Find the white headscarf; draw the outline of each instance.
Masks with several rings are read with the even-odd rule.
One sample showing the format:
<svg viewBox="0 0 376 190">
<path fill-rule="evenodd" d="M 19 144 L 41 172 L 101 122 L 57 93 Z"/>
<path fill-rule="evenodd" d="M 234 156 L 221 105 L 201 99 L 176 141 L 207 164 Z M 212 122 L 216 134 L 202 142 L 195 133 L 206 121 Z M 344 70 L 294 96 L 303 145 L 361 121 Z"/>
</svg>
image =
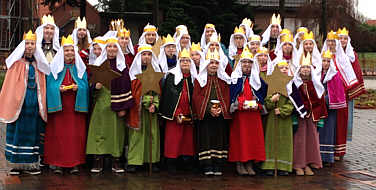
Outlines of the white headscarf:
<svg viewBox="0 0 376 190">
<path fill-rule="evenodd" d="M 117 43 L 115 43 L 118 49 L 118 51 L 116 57 L 116 66 L 119 71 L 123 71 L 126 67 L 124 54 L 122 52 L 120 45 Z M 106 47 L 111 43 L 107 43 L 102 51 L 100 56 L 96 59 L 93 65 L 97 66 L 101 66 L 108 58 L 107 57 L 107 52 Z M 117 40 L 117 38 L 108 38 L 111 39 Z"/>
<path fill-rule="evenodd" d="M 94 42 L 97 39 L 103 41 L 105 41 L 105 38 L 100 36 L 99 36 L 94 39 L 93 43 L 90 44 L 89 51 L 89 65 L 93 65 L 95 61 L 97 58 L 97 57 L 94 53 L 94 45 L 97 44 L 99 45 L 102 51 L 104 51 L 104 49 L 106 45 L 101 43 L 98 43 Z"/>
<path fill-rule="evenodd" d="M 160 66 L 159 66 L 157 57 L 154 55 L 153 51 L 149 50 L 141 50 L 140 52 L 139 50 L 135 57 L 129 70 L 129 73 L 131 80 L 132 81 L 136 79 L 136 75 L 141 74 L 142 72 L 142 67 L 141 56 L 142 52 L 148 51 L 152 53 L 152 57 L 151 64 L 155 72 L 161 72 Z M 151 49 L 151 46 L 147 44 L 142 44 L 138 47 L 149 46 Z"/>
<path fill-rule="evenodd" d="M 272 24 L 271 23 L 262 35 L 262 39 L 261 44 L 263 46 L 265 46 L 270 39 L 270 35 L 271 29 Z M 282 29 L 280 25 L 278 25 L 278 26 L 280 33 L 282 30 Z"/>
<path fill-rule="evenodd" d="M 64 68 L 65 61 L 64 60 L 64 47 L 68 46 L 72 46 L 74 45 L 68 44 L 65 45 L 60 47 L 50 65 L 51 71 L 52 74 L 56 81 L 58 75 Z M 75 64 L 77 71 L 78 76 L 81 80 L 86 70 L 86 67 L 80 56 L 78 52 L 78 47 L 76 46 L 74 46 L 75 57 Z"/>
<path fill-rule="evenodd" d="M 246 24 L 240 24 L 239 27 L 244 26 L 245 28 L 245 30 L 246 34 L 245 34 L 247 38 L 246 39 L 250 38 L 253 34 L 254 35 L 253 29 L 248 25 Z"/>
<path fill-rule="evenodd" d="M 170 73 L 174 75 L 174 83 L 175 85 L 179 84 L 179 83 L 183 78 L 183 74 L 181 70 L 180 62 L 180 58 L 179 57 L 176 67 L 175 67 L 167 72 Z M 191 63 L 190 66 L 190 71 L 192 82 L 192 84 L 197 76 L 197 71 L 194 63 L 192 59 L 189 58 Z"/>
<path fill-rule="evenodd" d="M 281 61 L 284 60 L 283 55 L 283 53 L 282 48 L 285 43 L 289 43 L 291 44 L 293 49 L 292 48 L 292 62 L 290 62 L 291 60 L 287 61 L 289 64 L 289 68 L 290 68 L 289 72 L 289 76 L 293 76 L 294 74 L 294 73 L 299 66 L 300 65 L 298 57 L 298 52 L 295 46 L 292 42 L 283 42 L 279 45 L 278 49 L 277 56 L 273 61 L 273 66 L 277 64 Z"/>
<path fill-rule="evenodd" d="M 113 38 L 118 38 L 117 35 L 118 31 L 110 31 L 112 30 L 108 31 L 104 36 L 103 35 L 104 39 Z M 136 54 L 134 52 L 134 49 L 132 41 L 130 37 L 129 38 L 129 42 L 127 46 L 127 51 L 131 53 L 132 55 Z"/>
<path fill-rule="evenodd" d="M 78 39 L 77 32 L 79 28 L 75 28 L 72 33 L 73 41 L 74 39 L 74 44 L 77 45 L 79 40 Z M 88 42 L 90 45 L 92 42 L 92 40 L 90 34 L 90 32 L 87 28 L 86 31 Z"/>
<path fill-rule="evenodd" d="M 188 31 L 186 30 L 180 30 L 179 36 L 175 37 L 177 38 L 174 37 L 177 47 L 177 52 L 183 51 L 182 50 L 183 48 L 181 46 L 180 41 L 183 36 L 183 35 L 187 34 L 189 35 Z M 188 49 L 191 47 L 191 37 L 189 40 L 188 47 L 184 47 Z"/>
<path fill-rule="evenodd" d="M 299 37 L 300 34 L 304 34 L 305 32 L 304 31 L 300 31 L 299 33 L 298 31 L 294 37 L 294 44 L 298 45 L 297 44 L 297 41 Z M 302 44 L 302 42 L 299 43 Z M 300 46 L 300 45 L 299 44 L 299 46 Z"/>
<path fill-rule="evenodd" d="M 142 44 L 146 44 L 146 41 L 145 36 L 147 33 L 148 32 L 143 32 L 140 38 L 139 39 L 138 43 L 139 45 Z M 144 28 L 144 30 L 148 28 L 154 27 L 153 28 L 156 26 L 150 25 L 149 26 L 149 22 Z M 156 38 L 155 42 L 157 42 L 159 38 L 159 36 L 157 32 L 155 30 Z"/>
<path fill-rule="evenodd" d="M 169 70 L 167 62 L 167 57 L 165 51 L 166 50 L 164 50 L 167 45 L 175 45 L 176 47 L 176 43 L 174 43 L 170 42 L 172 43 L 167 43 L 162 45 L 160 48 L 160 53 L 158 57 L 158 62 L 162 69 L 163 73 L 165 73 Z M 177 56 L 177 52 L 176 51 L 174 55 Z"/>
<path fill-rule="evenodd" d="M 35 51 L 33 55 L 37 64 L 37 69 L 47 75 L 49 75 L 50 71 L 50 67 L 48 62 L 40 46 L 36 45 L 36 47 Z M 26 43 L 24 39 L 16 48 L 7 58 L 5 61 L 6 63 L 7 68 L 10 69 L 15 62 L 19 60 L 24 56 L 25 46 Z"/>
<path fill-rule="evenodd" d="M 56 52 L 57 51 L 60 49 L 59 36 L 59 29 L 55 24 L 48 24 L 53 26 L 54 26 L 54 35 L 52 41 L 53 39 L 52 45 L 53 43 L 53 48 Z M 48 25 L 46 22 L 45 24 L 43 24 L 38 27 L 37 28 L 35 34 L 36 32 L 37 38 L 37 46 L 42 47 L 43 35 L 44 37 L 43 31 L 45 26 Z"/>
<path fill-rule="evenodd" d="M 218 49 L 220 56 L 220 64 L 223 68 L 225 70 L 229 61 L 228 60 L 227 56 L 225 55 L 221 45 L 220 42 L 218 42 L 219 46 L 219 51 Z M 209 42 L 205 47 L 204 52 L 205 56 L 207 54 L 210 48 L 209 48 L 212 43 L 217 43 L 215 42 Z M 212 38 L 217 38 L 217 33 L 213 33 L 211 37 Z M 202 45 L 201 47 L 203 47 Z"/>
<path fill-rule="evenodd" d="M 253 89 L 258 90 L 261 88 L 261 83 L 259 75 L 259 67 L 258 63 L 253 60 L 255 59 L 250 59 L 253 63 L 252 62 L 251 74 L 249 78 L 249 83 Z M 231 79 L 233 84 L 236 84 L 238 80 L 238 79 L 243 77 L 242 68 L 241 63 L 242 65 L 242 60 L 247 59 L 249 58 L 241 58 L 235 68 L 231 75 Z"/>
<path fill-rule="evenodd" d="M 310 65 L 311 69 L 311 79 L 313 83 L 316 93 L 319 99 L 320 98 L 321 98 L 325 91 L 325 89 L 320 80 L 320 76 L 319 76 L 316 74 L 312 65 Z M 301 66 L 300 64 L 294 75 L 293 81 L 297 88 L 299 88 L 303 83 L 303 81 L 300 76 L 300 70 Z"/>
<path fill-rule="evenodd" d="M 349 58 L 345 53 L 339 41 L 340 40 L 335 40 L 336 44 L 336 54 L 335 52 L 336 64 L 337 68 L 345 82 L 345 85 L 348 87 L 352 85 L 357 83 L 358 80 L 357 79 L 355 73 L 353 69 Z M 324 52 L 328 50 L 327 41 L 326 39 L 325 41 L 321 52 Z"/>
<path fill-rule="evenodd" d="M 331 60 L 330 58 L 330 63 L 329 68 L 322 83 L 324 84 L 331 80 L 337 73 L 337 71 L 335 65 L 332 58 Z M 321 74 L 322 70 L 322 67 L 319 73 Z"/>
<path fill-rule="evenodd" d="M 200 40 L 201 47 L 206 48 L 207 47 L 205 35 L 206 31 L 207 28 L 205 27 L 201 37 L 201 42 Z M 212 35 L 215 33 L 217 33 L 216 29 L 214 27 L 213 30 L 214 28 L 214 33 Z"/>
<path fill-rule="evenodd" d="M 355 61 L 355 55 L 354 50 L 351 44 L 351 39 L 349 35 L 345 35 L 349 38 L 348 39 L 346 47 L 346 50 L 344 50 L 346 54 L 349 58 L 351 62 L 351 63 Z M 338 36 L 344 35 L 342 34 L 338 34 Z"/>
<path fill-rule="evenodd" d="M 315 68 L 315 72 L 316 70 L 319 75 L 321 70 L 322 64 L 322 60 L 321 55 L 319 51 L 316 43 L 315 40 L 309 39 L 308 39 L 300 42 L 298 53 L 298 60 L 300 65 L 300 60 L 301 60 L 304 53 L 304 48 L 303 46 L 304 42 L 309 40 L 313 42 L 314 46 L 313 48 L 313 52 L 309 54 L 311 54 L 312 64 Z"/>
<path fill-rule="evenodd" d="M 210 61 L 210 59 L 206 60 L 205 60 L 204 64 L 200 65 L 200 69 L 199 73 L 197 77 L 197 79 L 201 87 L 204 87 L 207 83 L 207 66 L 209 65 Z M 227 74 L 224 69 L 220 66 L 219 65 L 217 72 L 217 77 L 222 80 L 226 82 L 229 86 L 231 83 L 231 77 L 227 75 Z M 219 60 L 215 60 L 219 62 L 221 61 Z"/>
<path fill-rule="evenodd" d="M 246 47 L 247 43 L 247 39 L 245 34 L 239 33 L 235 33 L 237 34 L 232 34 L 230 38 L 229 51 L 229 58 L 232 60 L 234 60 L 234 56 L 237 54 L 237 50 L 238 50 L 236 45 L 235 44 L 235 35 L 241 35 L 244 39 L 243 48 Z"/>
<path fill-rule="evenodd" d="M 173 36 L 174 39 L 176 40 L 183 30 L 184 31 L 188 31 L 187 27 L 184 25 L 179 25 L 177 26 L 176 27 L 176 31 Z"/>
<path fill-rule="evenodd" d="M 196 51 L 200 54 L 200 63 L 199 67 L 200 69 L 203 64 L 204 64 L 205 60 L 205 56 L 204 52 L 200 51 Z M 198 70 L 197 73 L 199 72 Z M 192 53 L 192 50 L 191 51 Z"/>
</svg>

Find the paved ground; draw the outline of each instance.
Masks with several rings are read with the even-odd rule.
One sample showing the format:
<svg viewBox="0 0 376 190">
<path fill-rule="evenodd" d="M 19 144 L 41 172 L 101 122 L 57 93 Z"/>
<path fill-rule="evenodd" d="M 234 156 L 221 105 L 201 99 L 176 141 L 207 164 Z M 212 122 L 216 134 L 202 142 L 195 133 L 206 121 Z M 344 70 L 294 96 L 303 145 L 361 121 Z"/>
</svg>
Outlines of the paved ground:
<svg viewBox="0 0 376 190">
<path fill-rule="evenodd" d="M 137 190 L 143 189 L 154 190 L 172 190 L 176 189 L 183 190 L 241 190 L 245 189 L 276 190 L 346 190 L 350 189 L 359 190 L 363 190 L 376 189 L 376 147 L 376 141 L 374 129 L 376 125 L 376 110 L 356 110 L 354 121 L 355 125 L 353 141 L 349 143 L 348 153 L 342 162 L 337 162 L 334 167 L 321 169 L 312 177 L 307 176 L 303 177 L 293 176 L 275 178 L 262 176 L 250 177 L 240 177 L 235 175 L 233 169 L 228 167 L 223 177 L 212 177 L 208 178 L 198 174 L 186 173 L 180 173 L 173 176 L 169 175 L 165 172 L 158 174 L 154 174 L 150 177 L 144 172 L 136 174 L 115 175 L 108 171 L 101 175 L 97 176 L 90 175 L 86 171 L 82 172 L 80 176 L 72 176 L 67 174 L 62 176 L 57 176 L 47 171 L 39 176 L 18 176 L 20 177 L 7 176 L 5 172 L 0 172 L 0 189 L 13 190 L 83 190 L 91 189 L 96 190 L 124 189 Z M 2 153 L 0 159 L 4 159 Z M 4 162 L 1 163 L 0 166 L 4 166 Z"/>
</svg>

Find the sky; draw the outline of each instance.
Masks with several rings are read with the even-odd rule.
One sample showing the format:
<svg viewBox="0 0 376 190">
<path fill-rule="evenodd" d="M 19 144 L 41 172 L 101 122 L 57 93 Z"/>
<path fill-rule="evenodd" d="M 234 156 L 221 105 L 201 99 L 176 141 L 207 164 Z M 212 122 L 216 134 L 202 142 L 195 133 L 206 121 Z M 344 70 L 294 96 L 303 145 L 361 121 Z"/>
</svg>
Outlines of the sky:
<svg viewBox="0 0 376 190">
<path fill-rule="evenodd" d="M 368 18 L 372 19 L 376 19 L 376 10 L 375 12 L 376 4 L 376 0 L 357 0 L 359 1 L 358 8 L 359 12 L 361 13 Z M 94 5 L 98 3 L 98 0 L 87 0 L 93 5 Z"/>
</svg>

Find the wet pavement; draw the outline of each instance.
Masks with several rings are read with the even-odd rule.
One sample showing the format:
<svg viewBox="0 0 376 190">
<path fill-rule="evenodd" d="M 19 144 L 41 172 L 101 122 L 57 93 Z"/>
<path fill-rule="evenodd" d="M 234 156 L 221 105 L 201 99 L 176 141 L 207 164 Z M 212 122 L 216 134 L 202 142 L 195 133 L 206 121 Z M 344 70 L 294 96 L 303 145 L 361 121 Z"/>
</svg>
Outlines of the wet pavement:
<svg viewBox="0 0 376 190">
<path fill-rule="evenodd" d="M 348 143 L 348 152 L 345 156 L 343 161 L 336 162 L 334 166 L 330 168 L 324 168 L 316 172 L 316 176 L 306 176 L 268 177 L 264 176 L 248 177 L 237 176 L 232 167 L 227 167 L 223 177 L 208 177 L 190 172 L 184 172 L 173 175 L 163 172 L 149 176 L 144 172 L 133 174 L 116 175 L 107 170 L 101 175 L 91 175 L 85 170 L 78 176 L 74 176 L 67 174 L 58 176 L 49 171 L 44 171 L 43 175 L 35 176 L 26 175 L 16 176 L 8 176 L 4 168 L 4 161 L 0 162 L 0 189 L 13 190 L 96 190 L 121 190 L 125 189 L 134 190 L 146 189 L 151 190 L 236 190 L 242 190 L 246 189 L 253 190 L 338 190 L 363 190 L 376 189 L 376 141 L 374 129 L 376 126 L 376 110 L 355 110 L 354 124 L 353 141 Z M 0 160 L 4 160 L 3 154 L 0 154 Z"/>
</svg>

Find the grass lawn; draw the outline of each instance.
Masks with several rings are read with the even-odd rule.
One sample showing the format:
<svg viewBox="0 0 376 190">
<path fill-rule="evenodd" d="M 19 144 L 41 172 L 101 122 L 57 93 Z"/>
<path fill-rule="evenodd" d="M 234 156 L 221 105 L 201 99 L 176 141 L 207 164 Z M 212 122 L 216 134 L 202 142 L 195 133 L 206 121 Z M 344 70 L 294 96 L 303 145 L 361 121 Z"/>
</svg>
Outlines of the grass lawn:
<svg viewBox="0 0 376 190">
<path fill-rule="evenodd" d="M 356 108 L 365 109 L 376 109 L 376 90 L 370 89 L 368 89 L 366 94 L 363 94 L 359 97 L 355 98 L 354 103 Z"/>
</svg>

